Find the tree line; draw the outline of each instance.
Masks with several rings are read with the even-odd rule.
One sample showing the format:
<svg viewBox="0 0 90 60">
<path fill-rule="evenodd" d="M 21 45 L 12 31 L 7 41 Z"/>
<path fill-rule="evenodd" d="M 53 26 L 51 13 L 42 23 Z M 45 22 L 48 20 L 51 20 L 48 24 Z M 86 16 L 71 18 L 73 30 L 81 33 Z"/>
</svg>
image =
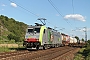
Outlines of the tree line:
<svg viewBox="0 0 90 60">
<path fill-rule="evenodd" d="M 1 25 L 0 30 L 1 30 L 0 34 L 0 38 L 6 39 L 9 40 L 15 40 L 15 42 L 22 41 L 24 40 L 25 32 L 26 32 L 27 24 L 26 24 L 22 22 L 16 21 L 16 20 L 12 18 L 8 18 L 7 16 L 1 15 L 0 16 L 0 27 Z M 1 28 L 2 27 L 4 28 Z"/>
</svg>

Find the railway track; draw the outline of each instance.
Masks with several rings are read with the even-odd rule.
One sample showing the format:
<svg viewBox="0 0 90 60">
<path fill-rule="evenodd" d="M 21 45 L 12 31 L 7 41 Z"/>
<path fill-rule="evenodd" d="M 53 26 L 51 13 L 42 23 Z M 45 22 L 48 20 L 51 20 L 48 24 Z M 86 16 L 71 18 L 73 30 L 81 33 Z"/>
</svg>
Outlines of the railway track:
<svg viewBox="0 0 90 60">
<path fill-rule="evenodd" d="M 60 56 L 63 56 L 65 53 L 69 52 L 69 51 L 72 51 L 75 50 L 76 48 L 73 48 L 73 47 L 68 47 L 67 45 L 66 47 L 52 48 L 51 49 L 47 49 L 47 50 L 38 50 L 38 51 L 27 51 L 26 49 L 25 51 L 9 52 L 8 53 L 0 53 L 0 60 L 42 60 L 43 59 L 43 60 L 56 60 L 57 57 L 60 60 Z M 58 57 L 59 57 L 59 58 Z"/>
<path fill-rule="evenodd" d="M 30 52 L 26 50 L 23 51 L 19 51 L 9 52 L 0 53 L 0 60 L 6 59 L 10 57 L 12 57 L 18 55 L 24 54 Z"/>
<path fill-rule="evenodd" d="M 53 50 L 48 51 L 48 53 L 44 55 L 43 54 L 40 56 L 30 60 L 43 60 L 41 59 L 46 60 L 50 60 L 54 59 L 59 56 L 61 56 L 66 53 L 74 49 L 75 48 L 66 47 L 65 48 L 61 48 L 60 50 L 60 48 L 56 48 L 56 50 L 51 49 Z"/>
</svg>

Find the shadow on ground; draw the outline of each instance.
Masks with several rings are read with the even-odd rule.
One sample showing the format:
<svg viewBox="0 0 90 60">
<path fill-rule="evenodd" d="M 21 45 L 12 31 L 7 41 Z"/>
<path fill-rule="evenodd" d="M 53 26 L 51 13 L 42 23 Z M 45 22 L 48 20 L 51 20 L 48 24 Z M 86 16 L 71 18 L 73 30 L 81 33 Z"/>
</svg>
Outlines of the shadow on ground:
<svg viewBox="0 0 90 60">
<path fill-rule="evenodd" d="M 22 50 L 26 50 L 26 48 L 8 48 L 11 50 L 15 50 L 19 51 Z"/>
</svg>

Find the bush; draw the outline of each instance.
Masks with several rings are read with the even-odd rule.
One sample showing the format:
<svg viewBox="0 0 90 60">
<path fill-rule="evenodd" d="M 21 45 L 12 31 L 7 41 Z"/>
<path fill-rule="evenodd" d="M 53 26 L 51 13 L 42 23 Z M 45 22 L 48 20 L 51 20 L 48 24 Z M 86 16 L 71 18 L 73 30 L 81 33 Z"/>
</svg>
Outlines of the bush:
<svg viewBox="0 0 90 60">
<path fill-rule="evenodd" d="M 13 39 L 15 37 L 11 34 L 10 34 L 7 36 L 9 40 Z"/>
<path fill-rule="evenodd" d="M 76 60 L 81 60 L 82 56 L 82 54 L 76 54 L 75 58 L 73 59 Z"/>
<path fill-rule="evenodd" d="M 0 44 L 11 44 L 15 43 L 15 40 L 0 40 Z"/>
<path fill-rule="evenodd" d="M 86 58 L 86 60 L 90 60 L 90 51 L 88 55 Z"/>
<path fill-rule="evenodd" d="M 11 34 L 10 34 L 7 36 L 9 40 L 13 40 L 12 39 L 16 41 L 14 42 L 18 42 L 22 41 L 20 37 L 18 36 L 14 36 Z"/>
<path fill-rule="evenodd" d="M 83 53 L 85 49 L 86 48 L 84 48 L 80 49 L 80 50 L 76 55 L 74 59 L 75 60 L 81 60 L 83 57 Z"/>
</svg>

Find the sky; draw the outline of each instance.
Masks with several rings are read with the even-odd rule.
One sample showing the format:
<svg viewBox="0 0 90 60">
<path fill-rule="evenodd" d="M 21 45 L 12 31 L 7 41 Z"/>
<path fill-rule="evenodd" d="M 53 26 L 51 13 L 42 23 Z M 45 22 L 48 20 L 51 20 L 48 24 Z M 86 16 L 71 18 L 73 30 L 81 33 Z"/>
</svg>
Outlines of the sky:
<svg viewBox="0 0 90 60">
<path fill-rule="evenodd" d="M 0 15 L 4 15 L 10 18 L 14 18 L 17 21 L 22 22 L 29 25 L 34 25 L 35 22 L 42 23 L 37 19 L 40 18 L 45 18 L 46 20 L 46 26 L 49 27 L 53 28 L 59 31 L 60 32 L 61 32 L 74 37 L 74 36 L 78 36 L 80 39 L 85 38 L 85 31 L 87 31 L 87 39 L 90 39 L 90 24 L 89 26 L 90 20 L 90 0 L 0 0 Z M 86 29 L 84 28 L 85 26 L 86 28 Z"/>
</svg>

